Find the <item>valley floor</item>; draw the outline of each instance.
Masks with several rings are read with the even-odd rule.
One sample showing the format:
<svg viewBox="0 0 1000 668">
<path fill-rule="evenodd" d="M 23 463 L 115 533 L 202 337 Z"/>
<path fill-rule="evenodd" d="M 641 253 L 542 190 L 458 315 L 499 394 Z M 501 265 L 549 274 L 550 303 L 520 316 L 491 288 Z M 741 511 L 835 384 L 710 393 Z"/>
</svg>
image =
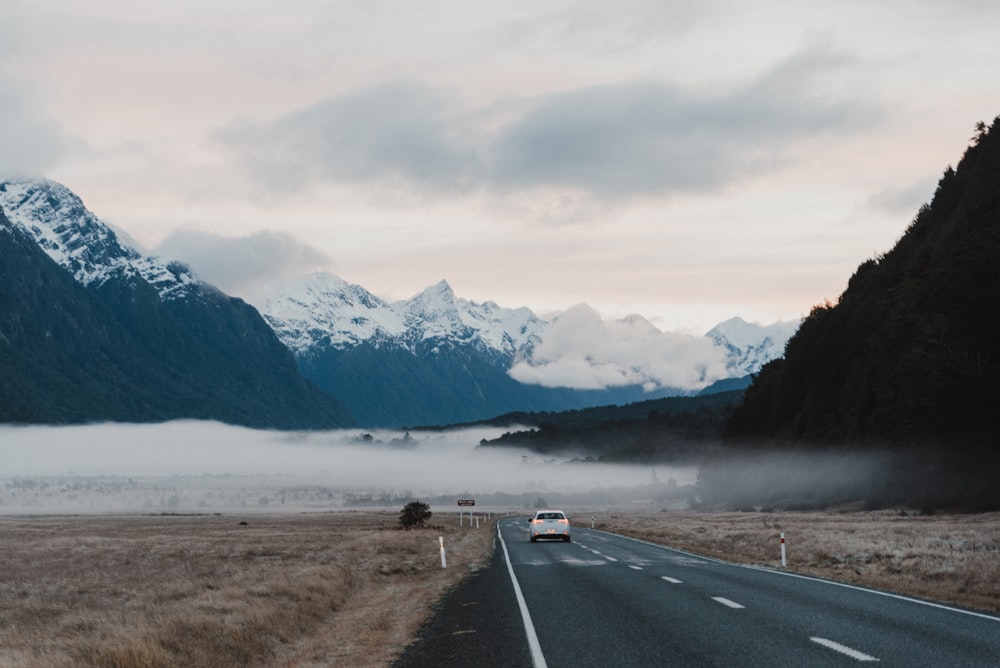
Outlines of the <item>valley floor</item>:
<svg viewBox="0 0 1000 668">
<path fill-rule="evenodd" d="M 493 541 L 489 522 L 459 527 L 457 513 L 434 513 L 432 529 L 399 530 L 398 512 L 333 512 L 272 514 L 0 516 L 5 566 L 0 572 L 0 615 L 0 666 L 250 666 L 391 665 L 428 619 L 436 599 L 491 556 Z M 724 559 L 780 568 L 779 535 L 785 534 L 789 570 L 1000 614 L 1000 514 L 919 516 L 908 512 L 744 513 L 567 508 L 576 523 L 622 533 Z M 445 540 L 448 569 L 441 568 L 439 536 Z"/>
</svg>

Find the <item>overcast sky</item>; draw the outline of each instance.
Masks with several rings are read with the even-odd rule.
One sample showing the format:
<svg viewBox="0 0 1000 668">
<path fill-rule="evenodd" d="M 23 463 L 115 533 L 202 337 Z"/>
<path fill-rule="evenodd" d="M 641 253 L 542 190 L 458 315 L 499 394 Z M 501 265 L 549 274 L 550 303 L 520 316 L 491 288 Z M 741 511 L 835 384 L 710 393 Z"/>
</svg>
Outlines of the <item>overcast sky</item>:
<svg viewBox="0 0 1000 668">
<path fill-rule="evenodd" d="M 73 189 L 98 216 L 128 233 L 142 248 L 185 259 L 202 276 L 243 297 L 263 281 L 322 267 L 389 300 L 407 298 L 444 277 L 460 297 L 547 312 L 585 302 L 609 319 L 639 312 L 662 329 L 698 332 L 735 315 L 766 324 L 805 315 L 813 305 L 838 297 L 857 264 L 890 248 L 932 193 L 942 170 L 958 161 L 978 122 L 1000 115 L 1000 2 L 901 0 L 822 2 L 663 1 L 575 2 L 224 0 L 149 2 L 141 0 L 0 0 L 0 176 L 47 176 Z"/>
</svg>

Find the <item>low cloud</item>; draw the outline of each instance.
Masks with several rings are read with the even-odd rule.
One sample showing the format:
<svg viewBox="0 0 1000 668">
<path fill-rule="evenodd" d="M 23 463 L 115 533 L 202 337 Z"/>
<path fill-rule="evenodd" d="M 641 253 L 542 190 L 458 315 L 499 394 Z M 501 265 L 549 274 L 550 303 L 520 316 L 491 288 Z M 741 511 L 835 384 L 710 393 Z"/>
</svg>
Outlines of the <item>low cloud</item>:
<svg viewBox="0 0 1000 668">
<path fill-rule="evenodd" d="M 479 448 L 480 440 L 496 438 L 504 429 L 475 429 L 439 432 L 352 431 L 294 432 L 255 430 L 212 422 L 180 421 L 152 425 L 112 424 L 57 427 L 0 425 L 0 459 L 5 463 L 0 478 L 0 506 L 6 514 L 22 512 L 96 512 L 104 510 L 134 510 L 163 504 L 171 496 L 179 508 L 200 509 L 260 507 L 258 499 L 267 496 L 274 511 L 289 498 L 288 511 L 337 507 L 351 494 L 378 498 L 388 493 L 386 504 L 396 504 L 395 496 L 406 492 L 422 497 L 454 495 L 459 498 L 528 494 L 575 494 L 593 504 L 596 490 L 609 494 L 646 486 L 651 480 L 650 466 L 554 461 L 515 448 Z M 683 485 L 695 483 L 695 469 L 658 467 L 660 477 Z"/>
<path fill-rule="evenodd" d="M 312 247 L 285 233 L 266 231 L 240 237 L 227 237 L 191 229 L 180 229 L 169 236 L 152 252 L 164 258 L 179 260 L 189 265 L 200 278 L 226 292 L 252 301 L 258 290 L 287 278 L 318 269 L 330 268 L 331 260 Z"/>
<path fill-rule="evenodd" d="M 232 125 L 217 136 L 264 186 L 295 189 L 318 181 L 399 186 L 432 195 L 478 191 L 500 195 L 541 190 L 582 193 L 597 200 L 661 196 L 718 189 L 794 162 L 793 148 L 818 136 L 858 132 L 876 123 L 880 113 L 869 101 L 826 93 L 823 85 L 848 63 L 844 57 L 822 45 L 795 54 L 749 83 L 723 90 L 683 87 L 660 81 L 638 81 L 576 88 L 521 100 L 499 100 L 489 109 L 469 109 L 444 90 L 415 82 L 397 82 L 335 96 L 267 123 Z"/>
<path fill-rule="evenodd" d="M 725 353 L 708 338 L 661 331 L 639 316 L 613 321 L 604 321 L 590 306 L 578 305 L 561 314 L 552 321 L 542 334 L 543 339 L 527 359 L 517 362 L 508 373 L 519 382 L 546 386 L 591 389 L 638 385 L 650 390 L 664 387 L 695 390 L 728 376 Z"/>
</svg>

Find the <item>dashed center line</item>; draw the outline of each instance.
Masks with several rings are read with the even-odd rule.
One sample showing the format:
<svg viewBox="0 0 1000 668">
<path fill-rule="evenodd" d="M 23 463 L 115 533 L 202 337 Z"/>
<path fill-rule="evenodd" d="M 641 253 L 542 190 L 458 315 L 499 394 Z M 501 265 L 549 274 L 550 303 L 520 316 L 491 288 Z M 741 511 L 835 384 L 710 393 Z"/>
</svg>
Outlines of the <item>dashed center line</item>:
<svg viewBox="0 0 1000 668">
<path fill-rule="evenodd" d="M 863 653 L 859 651 L 828 639 L 816 637 L 811 637 L 810 640 L 821 645 L 862 662 L 879 662 L 879 659 Z"/>
<path fill-rule="evenodd" d="M 810 637 L 810 641 L 861 662 L 880 662 L 878 658 L 871 656 L 860 651 L 825 638 L 815 637 Z M 724 597 L 712 597 L 713 600 L 732 609 L 744 609 L 745 606 L 729 599 Z M 600 556 L 610 562 L 619 562 L 617 558 L 601 554 L 599 550 L 593 549 L 577 542 L 578 546 L 591 552 L 595 555 Z M 682 565 L 699 564 L 705 564 L 702 560 L 681 558 L 675 560 Z M 673 584 L 683 584 L 682 580 L 668 576 L 660 576 L 663 581 Z M 638 571 L 644 570 L 642 566 L 631 564 L 627 564 L 630 569 Z M 457 631 L 456 634 L 474 633 L 474 630 Z M 544 658 L 540 658 L 543 663 Z"/>
<path fill-rule="evenodd" d="M 742 605 L 723 597 L 713 597 L 713 601 L 714 600 L 722 604 L 734 609 L 741 609 L 746 607 Z"/>
</svg>

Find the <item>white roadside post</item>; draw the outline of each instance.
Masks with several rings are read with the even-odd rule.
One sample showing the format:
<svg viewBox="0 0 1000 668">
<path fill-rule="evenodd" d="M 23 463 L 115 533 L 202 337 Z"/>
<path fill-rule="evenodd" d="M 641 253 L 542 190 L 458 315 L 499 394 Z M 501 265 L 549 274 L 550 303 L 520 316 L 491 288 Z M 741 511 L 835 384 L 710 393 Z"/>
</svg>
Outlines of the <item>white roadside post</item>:
<svg viewBox="0 0 1000 668">
<path fill-rule="evenodd" d="M 785 539 L 784 532 L 780 532 L 780 547 L 781 563 L 783 569 L 787 566 L 786 552 Z"/>
<path fill-rule="evenodd" d="M 440 549 L 441 563 L 442 569 L 447 568 L 446 555 L 444 544 L 443 536 L 440 536 L 439 539 Z"/>
</svg>

